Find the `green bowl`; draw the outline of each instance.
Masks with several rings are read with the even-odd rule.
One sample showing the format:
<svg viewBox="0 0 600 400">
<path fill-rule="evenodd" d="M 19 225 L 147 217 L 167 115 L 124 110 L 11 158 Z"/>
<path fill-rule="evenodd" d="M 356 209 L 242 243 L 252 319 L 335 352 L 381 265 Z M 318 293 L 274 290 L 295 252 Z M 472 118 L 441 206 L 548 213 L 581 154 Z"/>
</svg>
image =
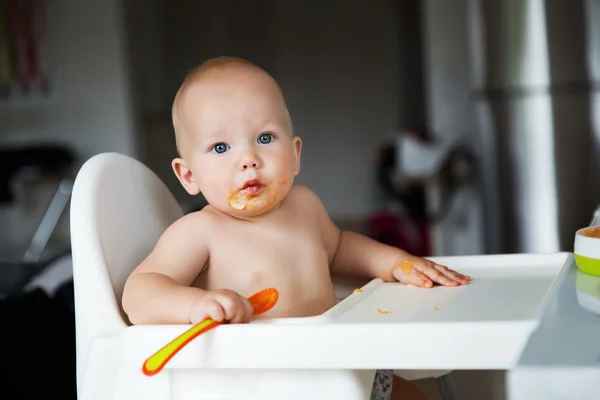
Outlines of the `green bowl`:
<svg viewBox="0 0 600 400">
<path fill-rule="evenodd" d="M 600 277 L 600 259 L 597 259 L 583 256 L 575 253 L 575 261 L 578 269 L 583 272 L 587 274 Z"/>
</svg>

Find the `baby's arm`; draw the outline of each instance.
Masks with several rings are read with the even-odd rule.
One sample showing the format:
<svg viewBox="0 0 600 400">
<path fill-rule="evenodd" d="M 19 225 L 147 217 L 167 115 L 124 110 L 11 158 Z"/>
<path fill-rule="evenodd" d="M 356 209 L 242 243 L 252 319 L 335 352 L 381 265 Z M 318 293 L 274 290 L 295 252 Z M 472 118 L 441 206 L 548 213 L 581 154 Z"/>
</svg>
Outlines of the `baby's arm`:
<svg viewBox="0 0 600 400">
<path fill-rule="evenodd" d="M 470 278 L 428 260 L 414 256 L 398 248 L 384 244 L 363 235 L 351 231 L 341 230 L 332 222 L 320 200 L 313 192 L 306 195 L 312 200 L 307 203 L 312 205 L 318 217 L 320 228 L 329 257 L 332 275 L 364 279 L 380 278 L 387 282 L 399 281 L 403 283 L 426 287 L 431 287 L 436 282 L 443 285 L 454 286 L 468 283 Z"/>
<path fill-rule="evenodd" d="M 234 292 L 225 290 L 217 291 L 208 291 L 191 286 L 208 261 L 209 251 L 205 234 L 210 229 L 205 216 L 200 213 L 193 213 L 183 217 L 170 226 L 161 237 L 151 253 L 131 274 L 125 284 L 122 302 L 124 310 L 133 324 L 182 324 L 195 323 L 207 317 L 217 320 L 227 319 L 233 322 L 246 322 L 252 314 L 252 308 L 248 300 Z"/>
</svg>

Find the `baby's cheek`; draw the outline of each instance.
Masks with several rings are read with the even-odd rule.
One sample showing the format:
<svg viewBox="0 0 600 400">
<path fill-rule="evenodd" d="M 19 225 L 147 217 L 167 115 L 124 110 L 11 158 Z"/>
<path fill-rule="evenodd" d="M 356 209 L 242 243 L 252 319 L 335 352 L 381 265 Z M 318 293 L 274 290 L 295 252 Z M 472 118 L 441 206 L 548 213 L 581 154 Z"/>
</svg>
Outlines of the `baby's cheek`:
<svg viewBox="0 0 600 400">
<path fill-rule="evenodd" d="M 294 174 L 295 164 L 295 160 L 294 156 L 292 152 L 283 151 L 272 155 L 271 159 L 270 161 L 274 168 L 280 179 L 286 179 L 293 178 Z"/>
<path fill-rule="evenodd" d="M 209 202 L 213 203 L 227 203 L 228 199 L 228 194 L 230 189 L 223 180 L 215 179 L 208 179 L 200 185 L 200 189 L 203 194 Z"/>
<path fill-rule="evenodd" d="M 274 190 L 276 194 L 276 198 L 280 200 L 284 199 L 288 194 L 293 184 L 293 179 L 288 177 L 282 177 L 284 178 L 279 178 L 276 180 Z"/>
</svg>

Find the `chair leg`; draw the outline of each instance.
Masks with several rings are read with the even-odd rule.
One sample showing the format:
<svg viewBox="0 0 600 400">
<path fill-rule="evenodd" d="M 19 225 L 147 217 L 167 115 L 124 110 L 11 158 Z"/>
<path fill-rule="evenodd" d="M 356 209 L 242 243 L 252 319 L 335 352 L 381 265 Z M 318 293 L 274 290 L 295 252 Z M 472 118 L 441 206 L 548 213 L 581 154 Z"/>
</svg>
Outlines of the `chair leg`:
<svg viewBox="0 0 600 400">
<path fill-rule="evenodd" d="M 48 243 L 50 238 L 54 231 L 71 197 L 73 182 L 71 178 L 63 178 L 60 183 L 45 213 L 23 258 L 23 261 L 29 263 L 38 263 Z"/>
<path fill-rule="evenodd" d="M 436 380 L 443 400 L 459 400 L 459 396 L 451 373 L 438 377 Z"/>
</svg>

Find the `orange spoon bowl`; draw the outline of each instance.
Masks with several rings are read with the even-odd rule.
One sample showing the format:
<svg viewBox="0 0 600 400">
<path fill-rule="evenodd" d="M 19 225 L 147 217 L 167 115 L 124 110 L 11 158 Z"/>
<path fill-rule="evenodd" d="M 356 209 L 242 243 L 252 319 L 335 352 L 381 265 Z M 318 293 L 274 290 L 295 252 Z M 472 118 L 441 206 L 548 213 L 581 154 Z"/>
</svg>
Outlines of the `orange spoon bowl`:
<svg viewBox="0 0 600 400">
<path fill-rule="evenodd" d="M 270 310 L 277 303 L 279 296 L 278 291 L 274 288 L 269 288 L 261 291 L 248 298 L 249 301 L 252 305 L 254 310 L 252 315 L 257 315 L 262 314 Z"/>
<path fill-rule="evenodd" d="M 150 376 L 157 374 L 175 354 L 179 352 L 189 342 L 203 333 L 226 322 L 227 321 L 215 321 L 209 318 L 195 325 L 174 339 L 147 359 L 142 366 L 142 370 L 145 375 Z M 273 308 L 277 302 L 279 297 L 278 291 L 274 288 L 267 288 L 253 295 L 248 299 L 253 307 L 253 315 L 258 315 L 266 312 Z"/>
</svg>

